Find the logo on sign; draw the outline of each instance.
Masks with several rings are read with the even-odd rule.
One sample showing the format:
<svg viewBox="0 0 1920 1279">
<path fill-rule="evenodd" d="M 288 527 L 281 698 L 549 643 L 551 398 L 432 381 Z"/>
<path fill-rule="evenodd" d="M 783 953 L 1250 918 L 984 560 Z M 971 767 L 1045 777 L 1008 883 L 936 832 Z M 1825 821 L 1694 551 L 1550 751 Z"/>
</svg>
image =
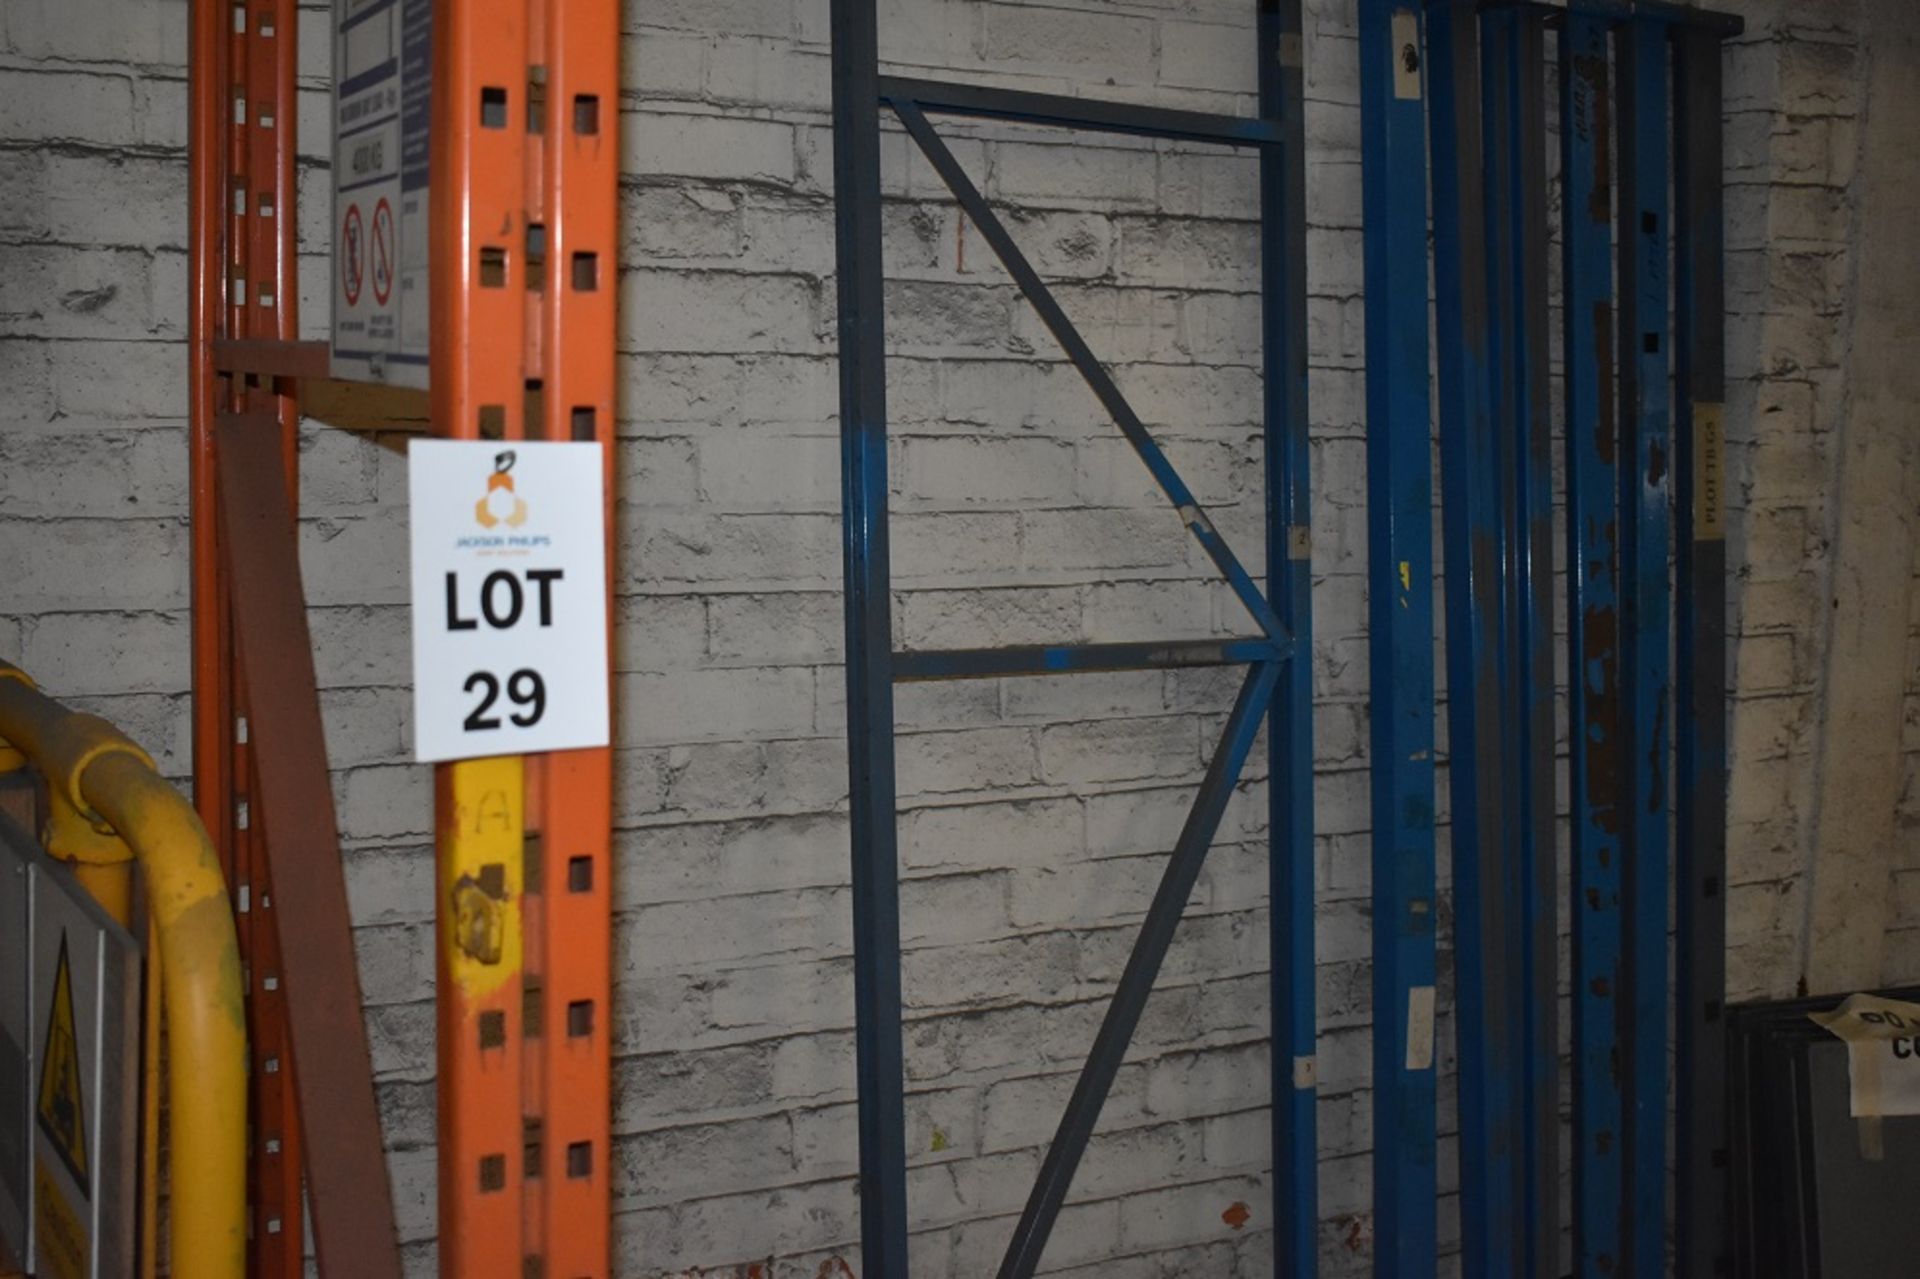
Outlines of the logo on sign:
<svg viewBox="0 0 1920 1279">
<path fill-rule="evenodd" d="M 518 528 L 525 522 L 528 512 L 527 501 L 515 493 L 511 471 L 517 459 L 515 452 L 508 450 L 497 454 L 494 460 L 494 470 L 486 479 L 486 495 L 475 504 L 475 520 L 481 527 L 491 529 L 503 523 L 510 528 Z"/>
<path fill-rule="evenodd" d="M 393 258 L 394 226 L 392 210 L 386 198 L 382 197 L 376 205 L 372 219 L 371 258 L 372 285 L 376 303 L 385 306 L 391 295 L 393 276 Z"/>
<path fill-rule="evenodd" d="M 358 204 L 349 205 L 344 222 L 341 240 L 341 269 L 344 298 L 349 306 L 356 306 L 362 290 L 364 278 L 363 222 Z"/>
</svg>

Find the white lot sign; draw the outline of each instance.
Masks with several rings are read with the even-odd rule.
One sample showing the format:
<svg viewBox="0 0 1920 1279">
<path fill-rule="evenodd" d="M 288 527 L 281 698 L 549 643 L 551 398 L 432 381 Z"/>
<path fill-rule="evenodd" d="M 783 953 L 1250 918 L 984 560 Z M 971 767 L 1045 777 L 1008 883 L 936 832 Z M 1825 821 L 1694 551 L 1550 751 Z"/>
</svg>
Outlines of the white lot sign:
<svg viewBox="0 0 1920 1279">
<path fill-rule="evenodd" d="M 415 440 L 409 450 L 415 731 L 415 757 L 422 762 L 600 746 L 610 742 L 602 451 L 595 443 Z"/>
</svg>

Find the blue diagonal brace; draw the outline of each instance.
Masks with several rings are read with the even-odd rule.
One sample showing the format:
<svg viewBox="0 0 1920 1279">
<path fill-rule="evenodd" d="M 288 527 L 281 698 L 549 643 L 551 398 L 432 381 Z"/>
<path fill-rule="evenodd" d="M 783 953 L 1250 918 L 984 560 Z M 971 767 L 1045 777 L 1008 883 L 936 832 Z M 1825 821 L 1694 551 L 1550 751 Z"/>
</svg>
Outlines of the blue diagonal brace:
<svg viewBox="0 0 1920 1279">
<path fill-rule="evenodd" d="M 998 1272 L 999 1279 L 1028 1279 L 1033 1275 L 1098 1117 L 1135 1030 L 1271 698 L 1282 663 L 1264 662 L 1252 665 L 1224 727 L 1222 737 L 1163 874 L 1162 879 Z"/>
<path fill-rule="evenodd" d="M 1191 532 L 1264 633 L 1277 639 L 1285 630 L 1265 596 L 1246 571 L 1113 380 L 967 174 L 914 102 L 898 98 L 889 100 L 897 115 L 1006 267 L 1018 287 L 1122 431 Z"/>
</svg>

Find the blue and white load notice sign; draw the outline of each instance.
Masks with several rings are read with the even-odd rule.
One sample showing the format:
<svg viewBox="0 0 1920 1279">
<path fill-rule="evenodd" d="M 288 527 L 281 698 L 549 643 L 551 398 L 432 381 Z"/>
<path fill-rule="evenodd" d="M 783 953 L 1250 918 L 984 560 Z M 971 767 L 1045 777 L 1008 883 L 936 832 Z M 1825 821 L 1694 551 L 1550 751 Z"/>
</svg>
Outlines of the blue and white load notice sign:
<svg viewBox="0 0 1920 1279">
<path fill-rule="evenodd" d="M 335 377 L 427 388 L 429 356 L 429 175 L 433 0 L 334 0 L 332 371 Z"/>
</svg>

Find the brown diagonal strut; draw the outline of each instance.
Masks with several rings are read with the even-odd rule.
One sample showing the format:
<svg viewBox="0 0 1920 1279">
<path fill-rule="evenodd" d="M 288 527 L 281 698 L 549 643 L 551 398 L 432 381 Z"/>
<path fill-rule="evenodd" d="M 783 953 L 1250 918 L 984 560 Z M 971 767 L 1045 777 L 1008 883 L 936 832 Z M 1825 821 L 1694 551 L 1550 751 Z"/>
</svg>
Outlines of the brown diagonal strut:
<svg viewBox="0 0 1920 1279">
<path fill-rule="evenodd" d="M 223 553 L 232 585 L 232 614 L 241 670 L 248 692 L 248 733 L 257 764 L 257 802 L 274 893 L 299 1112 L 308 1119 L 304 1132 L 309 1204 L 321 1273 L 364 1279 L 399 1279 L 401 1272 L 387 1166 L 384 1158 L 318 698 L 294 521 L 285 486 L 286 466 L 276 417 L 264 414 L 220 415 L 215 426 Z"/>
</svg>

